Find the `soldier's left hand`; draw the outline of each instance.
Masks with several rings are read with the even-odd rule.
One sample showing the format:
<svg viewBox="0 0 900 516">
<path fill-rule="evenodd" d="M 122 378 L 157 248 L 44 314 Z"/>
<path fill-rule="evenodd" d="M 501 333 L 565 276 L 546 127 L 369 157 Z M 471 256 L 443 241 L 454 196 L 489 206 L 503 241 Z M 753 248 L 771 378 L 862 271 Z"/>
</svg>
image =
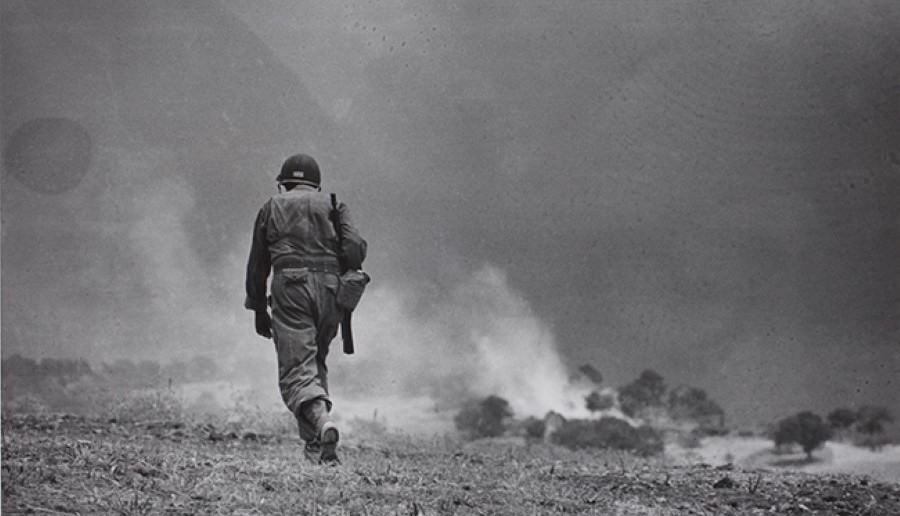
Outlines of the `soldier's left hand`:
<svg viewBox="0 0 900 516">
<path fill-rule="evenodd" d="M 267 339 L 272 338 L 271 327 L 271 319 L 267 310 L 260 310 L 255 312 L 255 328 L 257 334 Z"/>
</svg>

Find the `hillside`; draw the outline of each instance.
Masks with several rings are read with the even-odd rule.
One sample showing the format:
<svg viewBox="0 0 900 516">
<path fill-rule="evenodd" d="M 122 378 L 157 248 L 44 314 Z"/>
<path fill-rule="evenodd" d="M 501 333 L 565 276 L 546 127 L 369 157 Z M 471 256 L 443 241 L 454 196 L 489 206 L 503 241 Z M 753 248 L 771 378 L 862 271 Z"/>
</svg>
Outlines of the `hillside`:
<svg viewBox="0 0 900 516">
<path fill-rule="evenodd" d="M 306 514 L 710 514 L 900 514 L 900 485 L 858 476 L 831 474 L 817 475 L 704 464 L 676 465 L 607 453 L 580 454 L 542 445 L 523 446 L 506 441 L 481 441 L 467 444 L 445 439 L 417 439 L 386 433 L 348 432 L 343 449 L 343 464 L 334 468 L 302 462 L 298 440 L 290 436 L 260 434 L 171 421 L 128 423 L 68 416 L 7 415 L 3 418 L 2 509 L 4 513 L 33 512 L 37 513 Z"/>
</svg>

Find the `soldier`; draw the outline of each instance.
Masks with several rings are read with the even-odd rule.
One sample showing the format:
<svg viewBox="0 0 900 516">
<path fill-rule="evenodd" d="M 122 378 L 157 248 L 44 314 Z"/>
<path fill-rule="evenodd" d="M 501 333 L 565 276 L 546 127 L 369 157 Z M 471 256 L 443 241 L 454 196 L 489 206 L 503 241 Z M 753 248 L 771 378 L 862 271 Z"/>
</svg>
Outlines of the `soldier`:
<svg viewBox="0 0 900 516">
<path fill-rule="evenodd" d="M 340 281 L 341 259 L 345 268 L 360 269 L 366 254 L 367 244 L 352 224 L 346 204 L 340 202 L 334 208 L 328 195 L 321 192 L 319 166 L 313 158 L 304 154 L 297 154 L 286 159 L 277 178 L 279 193 L 268 200 L 258 212 L 246 274 L 246 308 L 255 311 L 255 329 L 260 336 L 274 339 L 278 359 L 279 386 L 283 401 L 296 418 L 307 458 L 315 462 L 330 463 L 338 461 L 336 449 L 340 433 L 329 415 L 332 405 L 328 391 L 326 357 L 344 314 L 336 299 Z M 266 284 L 270 269 L 274 269 L 269 300 L 272 310 L 271 319 L 267 309 Z M 335 224 L 340 226 L 342 240 L 337 234 Z M 333 208 L 337 219 L 331 218 Z"/>
</svg>

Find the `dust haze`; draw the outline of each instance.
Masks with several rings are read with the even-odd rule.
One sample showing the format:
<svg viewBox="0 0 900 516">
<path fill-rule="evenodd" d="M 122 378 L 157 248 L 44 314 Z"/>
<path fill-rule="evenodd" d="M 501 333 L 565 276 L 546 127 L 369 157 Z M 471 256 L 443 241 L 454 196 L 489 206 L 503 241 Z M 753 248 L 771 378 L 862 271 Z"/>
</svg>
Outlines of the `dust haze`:
<svg viewBox="0 0 900 516">
<path fill-rule="evenodd" d="M 900 181 L 900 10 L 893 2 L 680 3 L 394 2 L 331 4 L 238 1 L 174 3 L 4 1 L 0 47 L 0 100 L 2 104 L 2 354 L 40 358 L 84 357 L 96 362 L 124 358 L 169 360 L 203 353 L 243 371 L 256 390 L 277 399 L 273 346 L 253 333 L 252 314 L 242 309 L 244 269 L 255 211 L 274 190 L 274 175 L 286 155 L 307 151 L 322 165 L 324 187 L 347 202 L 371 248 L 367 269 L 375 280 L 355 316 L 358 355 L 343 357 L 336 342 L 330 363 L 336 397 L 441 405 L 468 395 L 501 394 L 520 415 L 567 410 L 584 393 L 570 373 L 586 361 L 601 370 L 610 386 L 624 384 L 646 368 L 655 368 L 672 384 L 691 383 L 709 390 L 738 424 L 767 420 L 795 411 L 867 403 L 900 406 Z"/>
</svg>

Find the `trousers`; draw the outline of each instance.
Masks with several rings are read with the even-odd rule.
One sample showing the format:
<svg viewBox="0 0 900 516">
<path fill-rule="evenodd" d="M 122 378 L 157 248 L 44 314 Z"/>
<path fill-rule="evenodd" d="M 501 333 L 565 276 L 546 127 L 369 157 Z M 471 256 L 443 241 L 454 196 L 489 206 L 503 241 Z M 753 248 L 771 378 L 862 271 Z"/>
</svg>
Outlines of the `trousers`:
<svg viewBox="0 0 900 516">
<path fill-rule="evenodd" d="M 332 406 L 328 388 L 328 372 L 326 361 L 331 341 L 335 338 L 342 316 L 342 310 L 337 304 L 336 299 L 339 283 L 339 276 L 331 272 L 311 271 L 307 268 L 287 268 L 275 271 L 271 284 L 272 332 L 277 354 L 280 393 L 286 406 L 297 418 L 300 436 L 306 442 L 317 441 L 320 422 L 310 420 L 303 410 L 304 405 L 319 398 L 324 401 L 329 412 Z"/>
</svg>

